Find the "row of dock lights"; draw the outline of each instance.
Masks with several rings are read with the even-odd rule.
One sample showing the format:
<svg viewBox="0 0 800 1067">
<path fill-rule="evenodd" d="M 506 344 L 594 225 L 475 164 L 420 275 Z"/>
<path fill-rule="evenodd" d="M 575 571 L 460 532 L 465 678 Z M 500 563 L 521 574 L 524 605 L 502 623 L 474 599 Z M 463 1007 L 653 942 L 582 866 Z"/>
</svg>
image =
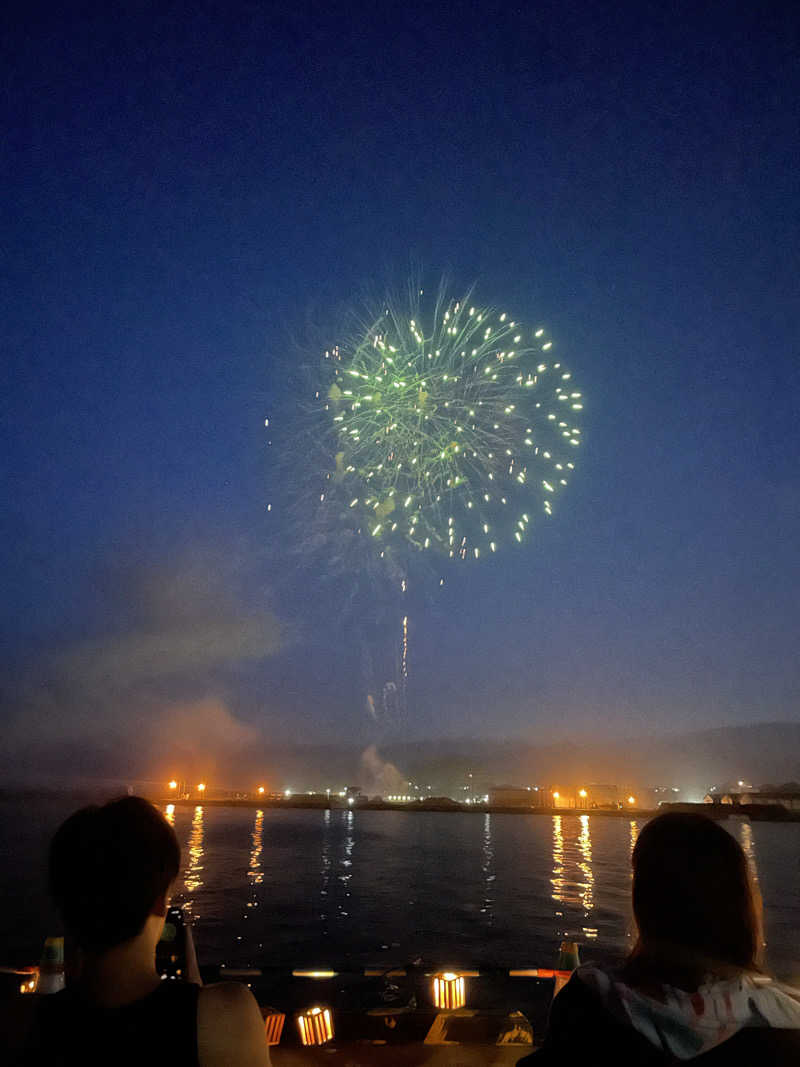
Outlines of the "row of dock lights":
<svg viewBox="0 0 800 1067">
<path fill-rule="evenodd" d="M 422 798 L 412 795 L 390 795 L 385 798 L 391 802 L 408 803 Z M 582 801 L 587 801 L 588 795 L 586 788 L 581 788 L 576 795 Z M 555 789 L 551 795 L 557 806 L 562 797 L 562 793 Z M 179 786 L 178 780 L 169 780 L 168 787 L 170 791 L 175 792 Z M 206 790 L 206 784 L 202 782 L 197 784 L 196 790 L 201 796 Z M 630 794 L 627 798 L 627 804 L 633 807 L 636 803 L 636 797 Z M 257 788 L 258 796 L 264 796 L 266 791 L 263 785 Z M 286 789 L 283 795 L 288 798 L 293 794 L 290 789 Z M 354 801 L 351 796 L 347 801 L 352 805 Z M 345 792 L 341 791 L 338 796 L 346 796 Z M 483 801 L 488 802 L 488 796 L 484 796 Z M 325 791 L 330 796 L 330 789 Z"/>
<path fill-rule="evenodd" d="M 172 792 L 176 792 L 179 787 L 178 781 L 173 779 L 167 783 L 168 789 Z M 201 782 L 196 785 L 196 791 L 201 794 L 205 792 L 207 787 L 205 783 Z M 258 787 L 256 791 L 259 796 L 265 796 L 266 789 L 263 785 Z M 285 794 L 287 797 L 291 795 L 291 791 L 286 789 Z"/>
</svg>

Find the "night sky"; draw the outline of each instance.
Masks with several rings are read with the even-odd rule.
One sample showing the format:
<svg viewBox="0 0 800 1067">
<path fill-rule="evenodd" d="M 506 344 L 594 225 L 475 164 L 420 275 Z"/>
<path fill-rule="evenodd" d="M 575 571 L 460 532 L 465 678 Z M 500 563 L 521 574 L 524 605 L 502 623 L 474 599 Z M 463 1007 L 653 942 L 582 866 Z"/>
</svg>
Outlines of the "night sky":
<svg viewBox="0 0 800 1067">
<path fill-rule="evenodd" d="M 715 725 L 799 719 L 800 325 L 800 18 L 796 4 L 563 3 L 517 5 L 256 3 L 15 5 L 4 15 L 2 379 L 2 691 L 10 753 L 61 740 L 98 753 L 195 729 L 201 744 L 382 739 L 366 712 L 356 623 L 341 608 L 346 591 L 285 551 L 294 529 L 283 511 L 306 456 L 287 432 L 297 401 L 298 365 L 318 358 L 307 342 L 368 284 L 418 268 L 433 285 L 442 272 L 528 322 L 546 324 L 587 399 L 577 472 L 554 514 L 523 552 L 467 568 L 412 613 L 407 737 L 629 735 Z"/>
</svg>

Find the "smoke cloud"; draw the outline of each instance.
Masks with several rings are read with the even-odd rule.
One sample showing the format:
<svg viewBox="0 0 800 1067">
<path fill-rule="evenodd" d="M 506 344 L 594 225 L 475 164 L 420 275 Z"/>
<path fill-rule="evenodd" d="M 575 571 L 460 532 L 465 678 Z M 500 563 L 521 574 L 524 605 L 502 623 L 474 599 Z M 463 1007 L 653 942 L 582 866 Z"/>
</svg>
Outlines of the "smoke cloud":
<svg viewBox="0 0 800 1067">
<path fill-rule="evenodd" d="M 395 765 L 382 759 L 379 755 L 375 745 L 371 745 L 361 754 L 360 769 L 362 780 L 362 788 L 370 795 L 391 795 L 404 792 L 405 779 L 401 773 Z"/>
</svg>

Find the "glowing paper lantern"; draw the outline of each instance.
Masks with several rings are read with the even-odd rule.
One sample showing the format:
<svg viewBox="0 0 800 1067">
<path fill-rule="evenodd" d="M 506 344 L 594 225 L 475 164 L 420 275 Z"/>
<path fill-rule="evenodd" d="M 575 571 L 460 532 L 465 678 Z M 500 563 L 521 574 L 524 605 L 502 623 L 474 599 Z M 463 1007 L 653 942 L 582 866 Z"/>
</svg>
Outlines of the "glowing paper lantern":
<svg viewBox="0 0 800 1067">
<path fill-rule="evenodd" d="M 267 1044 L 272 1046 L 280 1044 L 285 1018 L 285 1014 L 273 1009 L 267 1009 L 264 1019 Z"/>
<path fill-rule="evenodd" d="M 304 1046 L 322 1045 L 331 1040 L 334 1035 L 331 1009 L 315 1006 L 297 1015 L 297 1022 L 301 1040 Z"/>
<path fill-rule="evenodd" d="M 434 1004 L 437 1008 L 445 1010 L 453 1010 L 465 1006 L 465 981 L 462 975 L 452 972 L 444 972 L 434 976 L 433 987 Z"/>
</svg>

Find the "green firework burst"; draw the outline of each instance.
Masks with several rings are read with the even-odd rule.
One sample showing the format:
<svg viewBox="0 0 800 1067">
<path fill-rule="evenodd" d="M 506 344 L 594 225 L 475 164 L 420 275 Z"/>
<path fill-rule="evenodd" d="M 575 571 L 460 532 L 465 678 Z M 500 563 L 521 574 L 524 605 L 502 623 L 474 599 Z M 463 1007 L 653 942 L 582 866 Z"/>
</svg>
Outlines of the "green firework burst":
<svg viewBox="0 0 800 1067">
<path fill-rule="evenodd" d="M 430 550 L 457 560 L 475 559 L 526 543 L 539 518 L 549 516 L 572 474 L 581 434 L 578 424 L 584 401 L 542 327 L 525 326 L 506 312 L 476 305 L 470 296 L 451 300 L 442 291 L 429 309 L 418 290 L 405 301 L 389 303 L 353 339 L 324 353 L 330 379 L 318 396 L 328 422 L 327 440 L 331 462 L 320 499 L 348 516 L 347 528 L 373 545 L 377 555 Z"/>
</svg>

